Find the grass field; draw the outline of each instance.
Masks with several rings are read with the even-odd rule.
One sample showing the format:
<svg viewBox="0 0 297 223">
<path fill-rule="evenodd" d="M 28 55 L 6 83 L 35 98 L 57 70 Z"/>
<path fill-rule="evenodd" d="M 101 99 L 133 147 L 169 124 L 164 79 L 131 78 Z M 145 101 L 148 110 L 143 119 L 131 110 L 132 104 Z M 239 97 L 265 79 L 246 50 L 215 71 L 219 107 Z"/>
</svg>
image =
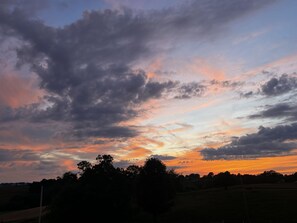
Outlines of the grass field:
<svg viewBox="0 0 297 223">
<path fill-rule="evenodd" d="M 4 222 L 37 222 L 37 220 L 39 216 L 40 209 L 38 206 L 37 208 L 33 208 L 24 210 L 16 211 L 5 213 L 0 215 L 0 221 L 1 223 Z"/>
<path fill-rule="evenodd" d="M 226 190 L 223 188 L 203 190 L 184 193 L 177 195 L 175 207 L 169 212 L 159 217 L 159 222 L 181 223 L 202 222 L 254 222 L 269 223 L 278 222 L 282 223 L 297 222 L 297 184 L 263 184 L 261 185 L 254 185 L 242 187 L 238 186 L 233 187 Z M 135 222 L 153 222 L 151 216 L 147 215 L 143 213 Z"/>
<path fill-rule="evenodd" d="M 13 186 L 9 185 L 11 186 L 1 186 L 0 189 L 0 207 L 1 207 L 7 204 L 13 197 L 18 196 L 24 196 L 28 194 L 29 192 L 29 186 L 25 185 L 19 186 Z"/>
<path fill-rule="evenodd" d="M 243 187 L 239 186 L 230 187 L 226 190 L 223 188 L 208 189 L 182 193 L 177 195 L 174 208 L 167 213 L 160 216 L 158 220 L 159 223 L 170 223 L 217 222 L 233 223 L 237 222 L 276 223 L 276 222 L 283 223 L 297 222 L 297 184 L 263 184 L 259 185 L 251 185 Z M 0 214 L 0 221 L 7 222 L 11 221 L 15 222 L 37 222 L 39 210 L 38 208 Z M 153 222 L 152 216 L 145 213 L 141 213 L 132 221 L 135 223 L 146 223 Z M 34 219 L 31 221 L 25 219 Z"/>
</svg>

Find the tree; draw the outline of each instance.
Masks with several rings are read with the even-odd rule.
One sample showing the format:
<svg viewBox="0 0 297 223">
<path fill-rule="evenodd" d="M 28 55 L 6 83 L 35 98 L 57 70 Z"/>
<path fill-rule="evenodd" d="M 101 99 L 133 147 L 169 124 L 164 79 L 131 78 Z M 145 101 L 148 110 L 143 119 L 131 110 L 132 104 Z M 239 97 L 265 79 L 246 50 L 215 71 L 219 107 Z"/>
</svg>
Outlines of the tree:
<svg viewBox="0 0 297 223">
<path fill-rule="evenodd" d="M 155 221 L 157 220 L 157 216 L 162 213 L 168 211 L 173 204 L 175 195 L 174 184 L 170 175 L 166 170 L 166 166 L 159 159 L 155 158 L 150 158 L 146 160 L 146 161 L 139 175 L 138 182 L 138 204 L 146 211 L 150 213 L 154 216 Z"/>
<path fill-rule="evenodd" d="M 74 173 L 70 171 L 65 173 L 64 172 L 62 179 L 63 182 L 66 183 L 70 184 L 76 182 L 78 178 L 77 179 L 77 174 Z"/>
<path fill-rule="evenodd" d="M 113 157 L 110 155 L 99 155 L 96 157 L 96 159 L 100 165 L 101 164 L 111 165 L 113 161 Z"/>
<path fill-rule="evenodd" d="M 113 165 L 113 157 L 110 155 L 98 155 L 96 158 L 96 159 L 98 162 L 98 164 L 94 166 L 94 169 L 100 171 L 104 171 L 102 172 L 108 173 L 113 172 L 115 169 Z"/>
<path fill-rule="evenodd" d="M 134 179 L 140 174 L 141 169 L 142 168 L 136 165 L 131 165 L 126 168 L 126 173 L 128 177 Z"/>
<path fill-rule="evenodd" d="M 92 168 L 92 164 L 90 162 L 86 161 L 82 161 L 78 163 L 77 166 L 80 171 L 82 171 L 82 173 L 83 173 L 88 170 Z"/>
<path fill-rule="evenodd" d="M 224 187 L 227 191 L 228 187 L 229 187 L 233 185 L 239 184 L 239 180 L 237 180 L 236 175 L 231 174 L 229 171 L 225 171 L 227 172 L 222 172 L 218 174 L 214 177 L 215 182 L 215 186 L 222 187 Z"/>
<path fill-rule="evenodd" d="M 260 173 L 259 177 L 261 181 L 261 182 L 270 183 L 274 183 L 281 182 L 283 180 L 283 176 L 282 174 L 277 172 L 273 170 L 269 170 L 271 171 L 264 171 L 261 175 Z"/>
<path fill-rule="evenodd" d="M 91 167 L 88 162 L 81 162 L 78 164 L 78 168 L 84 171 L 79 179 L 69 184 L 64 184 L 63 187 L 57 195 L 54 201 L 50 207 L 50 220 L 55 223 L 64 222 L 78 223 L 79 222 L 129 222 L 130 215 L 131 191 L 128 178 L 122 170 L 114 168 L 112 163 L 113 157 L 109 155 L 98 155 L 96 159 L 99 163 Z M 69 174 L 67 172 L 67 180 Z"/>
</svg>

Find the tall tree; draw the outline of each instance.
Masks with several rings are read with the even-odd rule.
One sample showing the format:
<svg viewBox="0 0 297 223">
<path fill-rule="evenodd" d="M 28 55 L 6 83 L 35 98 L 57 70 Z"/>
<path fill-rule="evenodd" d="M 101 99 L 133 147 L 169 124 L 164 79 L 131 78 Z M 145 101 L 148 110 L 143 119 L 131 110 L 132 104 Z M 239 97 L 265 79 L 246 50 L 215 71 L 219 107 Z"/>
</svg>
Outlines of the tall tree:
<svg viewBox="0 0 297 223">
<path fill-rule="evenodd" d="M 76 181 L 71 181 L 71 184 L 66 184 L 57 195 L 54 201 L 50 207 L 50 218 L 51 222 L 59 223 L 60 222 L 70 222 L 74 223 L 83 222 L 129 222 L 130 214 L 130 198 L 131 198 L 128 178 L 124 172 L 114 167 L 112 163 L 113 157 L 109 155 L 98 155 L 96 159 L 99 163 L 91 167 L 87 162 L 81 162 L 78 164 L 78 168 L 83 171 L 80 178 Z"/>
<path fill-rule="evenodd" d="M 150 158 L 146 160 L 146 161 L 139 175 L 138 184 L 138 204 L 146 211 L 150 213 L 154 216 L 156 222 L 158 215 L 169 210 L 172 205 L 173 205 L 175 193 L 174 188 L 174 184 L 170 175 L 166 170 L 165 164 L 156 158 Z"/>
</svg>

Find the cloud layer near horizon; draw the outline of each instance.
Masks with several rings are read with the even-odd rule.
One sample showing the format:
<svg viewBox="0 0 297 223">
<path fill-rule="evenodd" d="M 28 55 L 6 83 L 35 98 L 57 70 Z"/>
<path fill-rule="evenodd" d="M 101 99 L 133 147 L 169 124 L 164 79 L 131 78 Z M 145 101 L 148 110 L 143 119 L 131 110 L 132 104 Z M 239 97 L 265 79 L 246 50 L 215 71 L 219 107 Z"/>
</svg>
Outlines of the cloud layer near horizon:
<svg viewBox="0 0 297 223">
<path fill-rule="evenodd" d="M 200 151 L 204 159 L 209 160 L 224 159 L 228 160 L 235 159 L 252 159 L 262 157 L 269 157 L 285 155 L 289 155 L 293 150 L 297 148 L 297 123 L 290 125 L 282 125 L 272 128 L 266 128 L 260 125 L 258 132 L 233 139 L 231 143 L 223 146 L 217 149 L 209 148 L 204 149 Z"/>
<path fill-rule="evenodd" d="M 249 80 L 226 75 L 220 71 L 220 77 L 216 77 L 216 69 L 209 68 L 209 64 L 201 69 L 188 69 L 192 71 L 206 72 L 205 76 L 196 79 L 186 78 L 187 70 L 183 69 L 173 78 L 166 69 L 173 67 L 176 60 L 169 61 L 173 57 L 186 59 L 190 58 L 197 62 L 196 66 L 203 66 L 204 60 L 194 60 L 182 46 L 186 43 L 191 47 L 221 40 L 230 30 L 231 25 L 236 21 L 245 19 L 275 2 L 267 0 L 259 1 L 213 0 L 189 1 L 158 10 L 138 11 L 126 8 L 115 10 L 86 10 L 81 17 L 64 26 L 58 27 L 49 26 L 46 21 L 38 20 L 38 13 L 56 2 L 31 0 L 24 3 L 18 0 L 9 1 L 5 0 L 0 2 L 0 38 L 4 41 L 0 45 L 0 64 L 3 69 L 0 72 L 0 154 L 4 154 L 2 163 L 15 162 L 20 165 L 20 158 L 35 164 L 34 168 L 60 170 L 70 163 L 63 164 L 62 160 L 67 159 L 78 160 L 82 158 L 89 158 L 98 152 L 117 152 L 119 165 L 131 164 L 130 159 L 139 159 L 149 155 L 171 162 L 177 159 L 178 150 L 193 148 L 198 144 L 196 128 L 203 124 L 203 113 L 200 120 L 195 122 L 194 116 L 185 122 L 178 120 L 178 114 L 174 119 L 174 123 L 182 123 L 179 130 L 163 130 L 157 137 L 152 123 L 139 124 L 138 119 L 144 120 L 155 103 L 181 103 L 181 108 L 174 107 L 183 110 L 188 100 L 189 110 L 210 106 L 214 101 L 201 102 L 213 94 L 220 100 L 222 91 L 228 91 L 234 100 L 268 100 L 261 103 L 263 110 L 245 115 L 245 120 L 252 121 L 271 119 L 285 120 L 289 122 L 282 125 L 276 124 L 272 127 L 260 127 L 258 132 L 237 137 L 230 133 L 231 142 L 224 145 L 217 139 L 218 146 L 201 150 L 204 160 L 222 159 L 226 160 L 281 156 L 294 154 L 296 138 L 289 134 L 296 134 L 296 105 L 290 101 L 282 102 L 281 97 L 293 96 L 297 86 L 296 74 L 271 75 L 239 99 L 238 92 L 245 88 Z M 156 66 L 162 75 L 151 75 L 147 65 L 159 60 L 164 55 L 169 55 L 167 59 L 170 63 L 163 72 L 161 64 Z M 195 139 L 188 143 L 177 134 L 183 132 L 190 123 Z M 163 137 L 164 141 L 177 140 L 160 153 L 165 143 L 158 139 Z M 143 145 L 136 140 L 145 134 L 150 135 L 150 139 L 142 140 Z M 174 115 L 175 109 L 171 110 L 163 116 Z M 196 105 L 190 104 L 196 99 L 202 99 Z M 204 112 L 213 115 L 215 108 Z M 220 115 L 214 114 L 214 120 Z M 55 160 L 60 163 L 53 166 Z M 147 144 L 154 144 L 148 149 Z M 179 56 L 174 54 L 181 50 Z M 39 152 L 34 153 L 37 147 Z"/>
</svg>

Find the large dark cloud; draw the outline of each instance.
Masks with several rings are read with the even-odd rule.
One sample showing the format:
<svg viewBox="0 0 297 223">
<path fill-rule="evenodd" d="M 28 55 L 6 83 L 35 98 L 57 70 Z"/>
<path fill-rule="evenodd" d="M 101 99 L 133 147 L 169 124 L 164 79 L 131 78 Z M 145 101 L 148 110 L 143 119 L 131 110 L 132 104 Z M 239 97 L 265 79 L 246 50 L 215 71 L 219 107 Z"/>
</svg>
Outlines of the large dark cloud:
<svg viewBox="0 0 297 223">
<path fill-rule="evenodd" d="M 260 112 L 249 116 L 249 118 L 253 119 L 258 118 L 282 118 L 289 121 L 296 121 L 297 119 L 297 106 L 293 104 L 289 103 L 278 103 L 271 106 L 267 106 L 265 107 L 267 108 Z"/>
<path fill-rule="evenodd" d="M 17 7 L 14 0 L 10 6 L 7 0 L 0 7 L 0 28 L 3 34 L 16 37 L 24 41 L 23 45 L 17 49 L 18 61 L 18 66 L 26 64 L 40 77 L 40 86 L 46 93 L 43 104 L 35 104 L 10 112 L 6 109 L 3 121 L 23 119 L 28 121 L 41 122 L 57 121 L 64 122 L 75 137 L 130 137 L 138 133 L 134 128 L 121 126 L 121 122 L 129 120 L 139 115 L 139 105 L 153 98 L 159 98 L 166 94 L 173 93 L 175 98 L 185 98 L 202 95 L 206 87 L 198 83 L 192 83 L 186 84 L 169 81 L 161 82 L 151 81 L 144 71 L 131 69 L 137 62 L 155 54 L 161 50 L 163 42 L 175 41 L 178 36 L 195 40 L 217 35 L 228 22 L 271 3 L 272 1 L 259 1 L 255 0 L 243 1 L 228 0 L 224 1 L 217 0 L 213 1 L 191 1 L 181 7 L 145 13 L 136 13 L 130 10 L 114 11 L 110 10 L 85 12 L 82 18 L 75 22 L 62 28 L 55 28 L 47 26 L 42 22 L 29 17 L 25 6 Z"/>
<path fill-rule="evenodd" d="M 16 10 L 14 9 L 20 10 L 28 15 L 30 15 L 34 14 L 39 11 L 44 9 L 49 6 L 49 0 L 42 0 L 44 1 L 36 0 L 25 0 L 27 1 L 19 0 L 1 0 L 0 3 L 0 7 L 1 9 L 10 10 Z"/>
<path fill-rule="evenodd" d="M 286 74 L 282 74 L 280 77 L 276 77 L 272 78 L 264 84 L 261 87 L 261 93 L 267 96 L 277 96 L 297 89 L 297 76 L 294 72 L 294 74 L 290 76 Z"/>
<path fill-rule="evenodd" d="M 260 85 L 260 87 L 255 91 L 240 92 L 240 97 L 245 98 L 249 98 L 253 96 L 257 96 L 259 95 L 269 97 L 275 97 L 283 95 L 287 93 L 291 93 L 297 90 L 297 74 L 295 73 L 288 74 L 284 73 L 285 74 L 275 76 L 271 78 L 267 81 Z M 265 71 L 261 72 L 266 75 L 276 75 L 269 72 Z"/>
<path fill-rule="evenodd" d="M 263 157 L 269 157 L 285 155 L 290 155 L 294 149 L 297 149 L 297 123 L 289 125 L 282 125 L 271 128 L 260 127 L 257 133 L 250 134 L 234 139 L 231 143 L 216 149 L 211 148 L 207 148 L 200 151 L 202 156 L 206 160 L 215 160 L 224 159 L 228 160 L 237 159 L 249 159 Z"/>
</svg>

